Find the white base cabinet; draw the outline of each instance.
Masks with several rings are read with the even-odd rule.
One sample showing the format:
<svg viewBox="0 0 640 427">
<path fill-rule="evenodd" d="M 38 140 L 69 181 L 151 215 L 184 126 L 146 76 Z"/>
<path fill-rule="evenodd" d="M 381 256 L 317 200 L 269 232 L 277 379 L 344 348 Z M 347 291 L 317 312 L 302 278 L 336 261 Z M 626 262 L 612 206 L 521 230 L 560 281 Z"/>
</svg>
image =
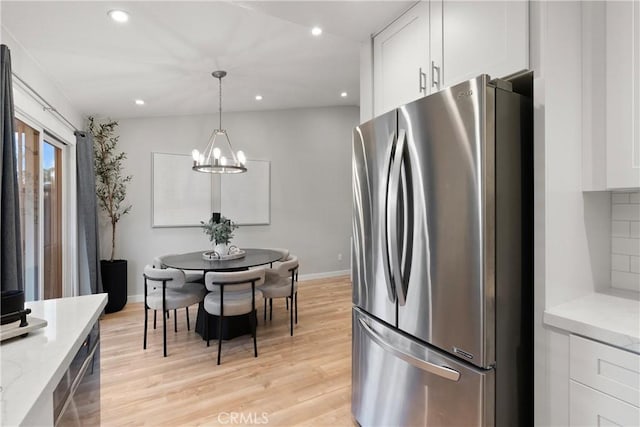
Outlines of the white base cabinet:
<svg viewBox="0 0 640 427">
<path fill-rule="evenodd" d="M 569 418 L 571 426 L 640 426 L 640 355 L 575 335 L 570 335 L 570 357 Z"/>
<path fill-rule="evenodd" d="M 636 407 L 625 403 L 608 395 L 581 384 L 572 380 L 570 382 L 570 426 L 574 427 L 598 426 L 596 427 L 613 426 L 624 426 L 635 427 L 640 425 L 640 410 Z"/>
</svg>

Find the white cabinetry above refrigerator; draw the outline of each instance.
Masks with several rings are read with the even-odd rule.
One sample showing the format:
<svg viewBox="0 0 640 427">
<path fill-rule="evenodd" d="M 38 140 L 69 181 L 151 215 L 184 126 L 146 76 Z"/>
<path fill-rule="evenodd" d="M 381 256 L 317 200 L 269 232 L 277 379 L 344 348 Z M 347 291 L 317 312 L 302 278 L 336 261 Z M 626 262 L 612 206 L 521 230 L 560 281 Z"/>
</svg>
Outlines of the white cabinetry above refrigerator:
<svg viewBox="0 0 640 427">
<path fill-rule="evenodd" d="M 584 2 L 583 6 L 583 190 L 588 191 L 597 191 L 636 188 L 640 188 L 640 42 L 640 2 L 627 0 L 612 2 Z"/>
<path fill-rule="evenodd" d="M 528 68 L 528 36 L 529 32 L 528 1 L 508 2 L 501 1 L 489 2 L 433 0 L 419 2 L 373 38 L 373 85 L 374 115 L 379 115 L 401 105 L 483 73 L 498 77 Z"/>
</svg>

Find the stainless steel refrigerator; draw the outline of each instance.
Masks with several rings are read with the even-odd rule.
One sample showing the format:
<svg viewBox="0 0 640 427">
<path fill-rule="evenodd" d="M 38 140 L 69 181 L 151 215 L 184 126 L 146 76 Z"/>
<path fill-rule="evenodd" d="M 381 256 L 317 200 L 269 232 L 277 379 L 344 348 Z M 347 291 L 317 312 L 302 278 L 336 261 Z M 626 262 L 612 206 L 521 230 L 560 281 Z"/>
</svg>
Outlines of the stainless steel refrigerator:
<svg viewBox="0 0 640 427">
<path fill-rule="evenodd" d="M 533 289 L 532 252 L 532 138 L 532 72 L 523 72 L 492 81 L 486 74 L 402 106 L 353 129 L 353 234 L 352 257 L 353 303 L 352 416 L 363 426 L 511 426 L 532 424 L 533 389 L 532 322 Z"/>
</svg>

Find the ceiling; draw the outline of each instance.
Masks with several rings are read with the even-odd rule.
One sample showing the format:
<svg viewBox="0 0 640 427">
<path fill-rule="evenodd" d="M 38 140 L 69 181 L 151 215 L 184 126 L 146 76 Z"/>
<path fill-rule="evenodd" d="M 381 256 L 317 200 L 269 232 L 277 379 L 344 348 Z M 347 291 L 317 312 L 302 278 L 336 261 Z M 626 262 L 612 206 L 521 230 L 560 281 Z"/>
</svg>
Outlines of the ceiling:
<svg viewBox="0 0 640 427">
<path fill-rule="evenodd" d="M 83 2 L 61 1 L 6 1 L 2 0 L 2 26 L 30 55 L 81 113 L 118 118 L 212 113 L 218 110 L 218 81 L 211 76 L 212 71 L 221 69 L 229 72 L 223 81 L 223 111 L 242 111 L 359 104 L 359 58 L 360 44 L 411 5 L 413 1 L 158 1 L 154 2 L 90 1 Z M 106 15 L 110 9 L 123 9 L 130 13 L 129 22 L 119 25 Z M 312 37 L 310 30 L 315 25 L 323 27 L 323 35 Z M 135 99 L 144 99 L 145 106 L 134 105 Z M 255 101 L 256 94 L 264 96 L 262 101 Z M 344 90 L 349 94 L 345 99 L 339 96 Z"/>
</svg>

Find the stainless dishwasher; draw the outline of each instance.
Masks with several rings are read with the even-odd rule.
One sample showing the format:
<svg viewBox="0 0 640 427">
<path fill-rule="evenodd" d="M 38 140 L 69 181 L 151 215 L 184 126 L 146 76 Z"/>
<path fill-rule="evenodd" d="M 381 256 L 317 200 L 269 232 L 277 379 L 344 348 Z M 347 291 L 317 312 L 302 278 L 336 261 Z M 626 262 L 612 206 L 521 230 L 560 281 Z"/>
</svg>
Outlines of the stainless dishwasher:
<svg viewBox="0 0 640 427">
<path fill-rule="evenodd" d="M 54 426 L 95 426 L 100 425 L 100 344 L 99 321 L 96 321 L 61 380 L 54 391 L 53 395 L 54 411 Z"/>
</svg>

